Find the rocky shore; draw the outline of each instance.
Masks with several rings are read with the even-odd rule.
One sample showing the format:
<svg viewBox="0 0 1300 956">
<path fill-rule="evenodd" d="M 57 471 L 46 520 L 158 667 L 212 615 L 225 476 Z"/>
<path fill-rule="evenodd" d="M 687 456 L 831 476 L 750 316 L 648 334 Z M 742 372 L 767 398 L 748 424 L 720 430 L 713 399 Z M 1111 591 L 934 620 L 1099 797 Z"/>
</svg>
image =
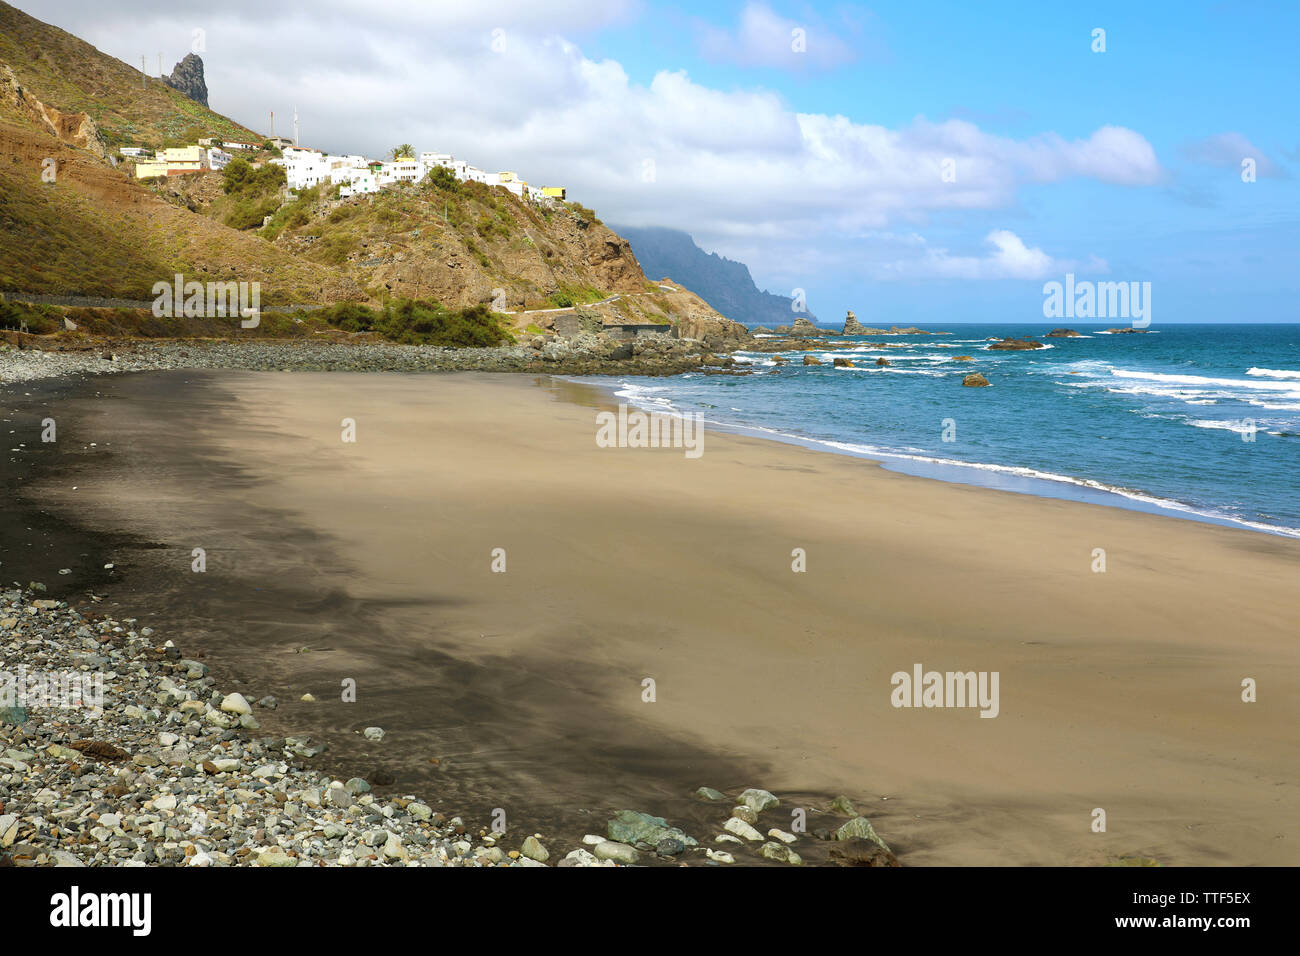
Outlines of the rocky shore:
<svg viewBox="0 0 1300 956">
<path fill-rule="evenodd" d="M 698 788 L 696 799 L 719 806 L 716 834 L 701 840 L 649 813 L 623 809 L 612 817 L 603 834 L 589 834 L 565 856 L 544 846 L 545 835 L 495 831 L 437 811 L 414 794 L 381 798 L 371 788 L 386 781 L 338 780 L 308 764 L 327 750 L 307 737 L 264 736 L 259 719 L 279 704 L 267 695 L 250 702 L 242 693 L 223 693 L 203 662 L 185 657 L 181 649 L 133 619 L 116 620 L 40 596 L 44 585 L 0 592 L 0 638 L 6 653 L 0 673 L 0 866 L 179 865 L 190 866 L 613 866 L 649 863 L 719 865 L 741 862 L 803 865 L 799 842 L 832 846 L 818 857 L 844 866 L 898 866 L 888 847 L 845 796 L 823 811 L 830 822 L 807 835 L 758 821 L 781 801 L 769 791 L 750 788 L 733 798 L 708 787 Z M 365 729 L 368 739 L 383 740 L 383 728 Z"/>
<path fill-rule="evenodd" d="M 667 375 L 703 370 L 721 374 L 736 374 L 738 362 L 714 354 L 706 344 L 663 336 L 649 336 L 629 341 L 613 341 L 604 336 L 583 334 L 571 339 L 534 339 L 527 344 L 488 348 L 451 348 L 405 345 L 376 341 L 351 342 L 247 341 L 128 341 L 90 349 L 48 350 L 38 347 L 17 348 L 0 346 L 0 384 L 63 376 L 194 368 L 236 369 L 258 371 L 491 371 L 578 375 Z"/>
</svg>

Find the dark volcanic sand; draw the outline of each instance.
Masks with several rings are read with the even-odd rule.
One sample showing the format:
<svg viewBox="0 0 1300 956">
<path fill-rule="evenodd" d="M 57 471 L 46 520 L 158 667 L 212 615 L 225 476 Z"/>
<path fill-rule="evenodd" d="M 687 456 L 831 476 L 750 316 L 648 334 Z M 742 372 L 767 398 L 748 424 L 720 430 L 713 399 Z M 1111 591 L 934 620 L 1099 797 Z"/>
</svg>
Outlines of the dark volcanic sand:
<svg viewBox="0 0 1300 956">
<path fill-rule="evenodd" d="M 203 438 L 208 430 L 242 428 L 225 372 L 158 372 L 10 386 L 0 403 L 9 440 L 4 476 L 5 507 L 0 514 L 0 579 L 45 583 L 49 596 L 155 628 L 157 641 L 173 640 L 185 656 L 203 658 L 223 692 L 240 691 L 250 700 L 273 693 L 281 704 L 275 712 L 256 708 L 263 735 L 309 735 L 330 748 L 311 762 L 343 780 L 387 771 L 396 781 L 376 792 L 417 794 L 448 815 L 462 815 L 472 834 L 490 825 L 493 809 L 506 809 L 510 849 L 536 830 L 556 861 L 589 833 L 603 834 L 608 818 L 624 807 L 662 816 L 711 847 L 731 804 L 705 804 L 691 796 L 703 784 L 734 794 L 748 786 L 764 787 L 764 768 L 697 747 L 607 707 L 599 691 L 608 674 L 578 659 L 560 665 L 519 652 L 460 659 L 435 647 L 442 613 L 457 601 L 432 589 L 426 599 L 365 600 L 320 581 L 355 572 L 332 539 L 258 502 L 259 474 Z M 818 812 L 835 794 L 782 792 L 783 808 L 765 813 L 760 826 L 790 828 L 787 806 L 809 807 L 808 828 L 839 825 L 844 818 Z M 797 848 L 808 864 L 826 861 L 828 844 L 804 838 Z M 358 681 L 361 703 L 340 703 L 339 673 Z M 191 551 L 199 542 L 207 549 L 207 573 L 191 572 Z M 48 415 L 57 420 L 58 442 L 40 442 L 40 421 Z M 388 734 L 379 744 L 359 736 L 366 726 L 381 726 Z M 888 838 L 884 815 L 872 814 L 879 831 Z M 318 699 L 313 705 L 297 701 L 308 690 Z"/>
</svg>

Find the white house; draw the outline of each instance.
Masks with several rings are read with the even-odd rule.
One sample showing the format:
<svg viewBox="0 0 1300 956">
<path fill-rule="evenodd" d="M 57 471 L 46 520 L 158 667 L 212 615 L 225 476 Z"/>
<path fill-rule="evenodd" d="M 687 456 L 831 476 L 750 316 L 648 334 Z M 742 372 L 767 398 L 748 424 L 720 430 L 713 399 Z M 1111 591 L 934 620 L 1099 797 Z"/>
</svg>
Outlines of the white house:
<svg viewBox="0 0 1300 956">
<path fill-rule="evenodd" d="M 234 156 L 218 148 L 208 148 L 205 152 L 204 166 L 212 170 L 219 170 L 224 169 Z"/>
</svg>

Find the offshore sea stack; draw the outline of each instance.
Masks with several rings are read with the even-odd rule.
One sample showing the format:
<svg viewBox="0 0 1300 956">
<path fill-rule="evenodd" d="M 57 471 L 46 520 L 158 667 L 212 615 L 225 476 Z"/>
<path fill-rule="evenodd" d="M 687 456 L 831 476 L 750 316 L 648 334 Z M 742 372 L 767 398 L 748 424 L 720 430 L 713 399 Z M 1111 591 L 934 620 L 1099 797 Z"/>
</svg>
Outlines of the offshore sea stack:
<svg viewBox="0 0 1300 956">
<path fill-rule="evenodd" d="M 859 335 L 868 334 L 866 327 L 862 326 L 859 322 L 854 312 L 848 310 L 843 328 L 842 334 L 847 335 Z"/>
<path fill-rule="evenodd" d="M 991 350 L 1033 350 L 1046 347 L 1041 343 L 1031 339 L 1018 339 L 1010 337 L 994 342 L 987 347 Z"/>
</svg>

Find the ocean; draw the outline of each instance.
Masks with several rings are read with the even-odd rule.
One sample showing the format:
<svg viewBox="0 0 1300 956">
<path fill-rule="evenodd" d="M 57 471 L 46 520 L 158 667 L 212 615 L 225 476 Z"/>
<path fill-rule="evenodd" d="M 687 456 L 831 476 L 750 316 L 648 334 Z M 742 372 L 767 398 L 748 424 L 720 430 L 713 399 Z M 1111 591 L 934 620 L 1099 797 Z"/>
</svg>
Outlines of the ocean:
<svg viewBox="0 0 1300 956">
<path fill-rule="evenodd" d="M 707 425 L 801 443 L 823 450 L 874 458 L 899 471 L 1033 494 L 1090 501 L 1300 537 L 1300 324 L 1155 325 L 1146 334 L 1105 334 L 1103 326 L 1071 325 L 1083 338 L 1040 338 L 1046 327 L 1032 331 L 1020 325 L 925 325 L 948 335 L 828 336 L 826 342 L 852 342 L 852 349 L 783 353 L 790 363 L 779 368 L 769 353 L 736 353 L 737 360 L 754 362 L 754 375 L 740 376 L 694 373 L 668 378 L 630 377 L 615 389 L 621 401 L 644 408 L 702 414 Z M 1035 351 L 989 351 L 990 338 L 1035 337 L 1049 346 Z M 976 371 L 986 374 L 991 388 L 962 387 L 962 377 Z M 854 360 L 855 368 L 832 368 L 835 356 Z M 803 354 L 817 355 L 822 366 L 802 366 Z M 956 355 L 971 355 L 975 361 L 955 362 Z M 874 365 L 883 356 L 891 365 Z"/>
</svg>

